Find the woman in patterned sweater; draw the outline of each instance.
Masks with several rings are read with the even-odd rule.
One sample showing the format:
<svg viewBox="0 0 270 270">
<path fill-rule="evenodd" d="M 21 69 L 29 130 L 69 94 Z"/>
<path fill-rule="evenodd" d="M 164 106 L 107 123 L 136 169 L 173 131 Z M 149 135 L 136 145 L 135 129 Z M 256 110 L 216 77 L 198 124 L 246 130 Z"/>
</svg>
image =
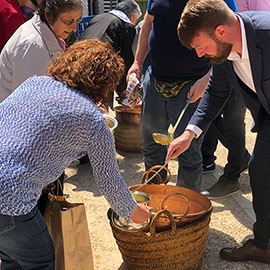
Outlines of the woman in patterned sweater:
<svg viewBox="0 0 270 270">
<path fill-rule="evenodd" d="M 54 254 L 53 245 L 46 226 L 36 205 L 43 187 L 57 178 L 70 163 L 88 153 L 97 186 L 117 214 L 128 220 L 131 218 L 135 223 L 142 223 L 149 218 L 150 214 L 146 207 L 136 203 L 120 174 L 115 155 L 115 150 L 113 137 L 102 114 L 95 104 L 103 100 L 110 91 L 114 91 L 124 71 L 123 60 L 115 53 L 110 45 L 95 39 L 76 43 L 59 56 L 53 64 L 49 67 L 48 76 L 32 77 L 19 86 L 11 95 L 0 104 L 0 241 L 0 256 L 4 269 L 54 269 Z"/>
</svg>

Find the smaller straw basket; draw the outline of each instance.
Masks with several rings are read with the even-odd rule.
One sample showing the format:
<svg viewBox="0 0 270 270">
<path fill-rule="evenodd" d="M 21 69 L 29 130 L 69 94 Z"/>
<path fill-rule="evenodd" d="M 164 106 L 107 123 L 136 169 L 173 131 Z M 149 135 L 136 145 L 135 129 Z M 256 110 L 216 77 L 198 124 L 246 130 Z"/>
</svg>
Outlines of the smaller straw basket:
<svg viewBox="0 0 270 270">
<path fill-rule="evenodd" d="M 149 230 L 134 232 L 130 232 L 122 230 L 116 227 L 111 220 L 110 223 L 114 237 L 115 238 L 124 261 L 127 265 L 129 270 L 196 270 L 200 269 L 202 262 L 204 250 L 210 219 L 211 211 L 200 219 L 192 223 L 177 227 L 174 218 L 170 212 L 166 210 L 160 210 L 154 217 L 151 222 Z M 155 225 L 159 216 L 164 214 L 168 216 L 171 222 L 171 229 L 157 233 Z"/>
</svg>

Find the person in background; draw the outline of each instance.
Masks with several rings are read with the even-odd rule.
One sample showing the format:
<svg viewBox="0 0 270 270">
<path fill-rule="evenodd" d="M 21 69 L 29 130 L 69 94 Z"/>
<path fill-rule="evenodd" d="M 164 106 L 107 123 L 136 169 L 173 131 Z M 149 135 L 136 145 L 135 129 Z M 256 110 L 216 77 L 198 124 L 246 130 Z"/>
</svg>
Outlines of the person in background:
<svg viewBox="0 0 270 270">
<path fill-rule="evenodd" d="M 81 18 L 82 4 L 80 0 L 67 0 L 63 1 L 59 0 L 42 0 L 37 14 L 31 19 L 19 27 L 6 44 L 0 55 L 0 103 L 13 92 L 16 88 L 19 85 L 28 78 L 35 75 L 45 75 L 48 64 L 57 54 L 65 49 L 65 44 L 64 40 L 72 31 L 76 31 L 77 23 Z"/>
<path fill-rule="evenodd" d="M 192 101 L 186 111 L 174 135 L 176 136 L 180 135 L 199 103 L 199 99 L 208 83 L 211 66 L 210 61 L 205 58 L 199 59 L 195 53 L 185 48 L 178 40 L 176 29 L 183 9 L 188 1 L 186 0 L 176 0 L 172 1 L 164 0 L 148 0 L 148 9 L 143 21 L 139 37 L 138 47 L 135 56 L 135 60 L 128 73 L 128 77 L 134 71 L 139 79 L 142 73 L 144 61 L 149 52 L 151 66 L 146 71 L 144 79 L 143 100 L 141 118 L 141 134 L 143 141 L 142 152 L 144 156 L 145 168 L 148 171 L 153 165 L 164 164 L 167 150 L 166 146 L 155 143 L 153 139 L 152 134 L 156 132 L 166 134 L 170 125 L 174 125 L 179 115 L 185 106 L 188 99 L 193 96 Z M 177 185 L 192 189 L 198 191 L 201 189 L 201 180 L 202 162 L 201 147 L 202 137 L 198 140 L 194 140 L 189 150 L 182 155 L 178 159 L 179 168 L 178 173 Z M 167 173 L 162 171 L 161 174 L 164 183 L 167 179 Z M 228 1 L 229 4 L 235 7 L 234 1 Z"/>
<path fill-rule="evenodd" d="M 247 11 L 270 11 L 270 1 L 268 0 L 235 0 L 236 4 L 237 4 L 237 8 L 238 12 Z"/>
<path fill-rule="evenodd" d="M 18 2 L 22 11 L 24 15 L 26 20 L 27 20 L 31 19 L 38 8 L 39 2 L 42 0 L 18 0 Z"/>
<path fill-rule="evenodd" d="M 98 38 L 104 41 L 108 41 L 113 47 L 116 52 L 119 52 L 120 56 L 124 59 L 125 65 L 125 74 L 121 80 L 116 90 L 117 94 L 121 97 L 126 96 L 122 93 L 126 90 L 127 85 L 126 82 L 126 75 L 128 70 L 132 64 L 134 60 L 134 56 L 132 50 L 132 46 L 134 38 L 136 33 L 135 26 L 139 17 L 141 16 L 141 11 L 139 5 L 133 0 L 125 0 L 120 2 L 119 2 L 115 8 L 107 13 L 98 15 L 94 17 L 79 38 L 81 40 L 96 38 Z M 106 105 L 113 108 L 113 94 L 105 101 Z"/>
<path fill-rule="evenodd" d="M 256 221 L 253 226 L 254 238 L 247 241 L 242 245 L 231 248 L 224 248 L 219 252 L 222 258 L 232 261 L 258 261 L 263 263 L 270 264 L 270 176 L 269 172 L 270 154 L 270 145 L 269 141 L 270 131 L 270 97 L 269 86 L 270 68 L 269 64 L 270 56 L 270 21 L 269 12 L 246 12 L 234 13 L 226 6 L 222 0 L 190 0 L 182 14 L 178 28 L 179 39 L 187 47 L 195 50 L 199 57 L 208 56 L 214 64 L 210 82 L 197 109 L 183 134 L 172 142 L 168 149 L 166 160 L 177 157 L 188 148 L 192 140 L 199 137 L 202 132 L 206 132 L 210 124 L 220 112 L 234 89 L 242 95 L 246 106 L 250 111 L 254 121 L 252 131 L 258 133 L 249 165 L 250 184 L 252 192 L 253 207 L 256 215 Z"/>
<path fill-rule="evenodd" d="M 113 136 L 102 114 L 96 106 L 110 91 L 114 91 L 124 71 L 124 64 L 122 58 L 114 52 L 110 44 L 95 39 L 77 42 L 60 55 L 48 69 L 48 76 L 39 76 L 31 77 L 23 83 L 7 98 L 0 105 L 0 165 L 1 169 L 0 182 L 0 257 L 3 269 L 54 269 L 54 247 L 45 223 L 36 205 L 43 188 L 57 178 L 72 161 L 87 153 L 90 159 L 96 183 L 114 211 L 120 216 L 127 220 L 131 219 L 136 223 L 143 223 L 151 216 L 147 206 L 137 204 L 119 172 L 116 156 Z"/>
<path fill-rule="evenodd" d="M 23 14 L 17 1 L 15 0 L 0 0 L 0 26 L 1 24 L 0 33 L 0 53 L 8 40 L 17 29 L 19 26 L 23 24 L 26 20 Z"/>
<path fill-rule="evenodd" d="M 38 7 L 39 0 L 0 0 L 0 23 L 1 27 L 0 34 L 0 53 L 8 40 L 17 29 L 21 25 L 27 20 L 31 19 Z"/>
</svg>

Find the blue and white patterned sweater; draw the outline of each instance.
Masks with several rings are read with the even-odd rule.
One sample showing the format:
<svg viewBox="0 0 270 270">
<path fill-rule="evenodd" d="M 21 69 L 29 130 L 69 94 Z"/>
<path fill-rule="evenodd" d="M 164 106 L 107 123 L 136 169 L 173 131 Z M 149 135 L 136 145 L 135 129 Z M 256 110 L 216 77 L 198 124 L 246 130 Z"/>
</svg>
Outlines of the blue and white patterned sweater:
<svg viewBox="0 0 270 270">
<path fill-rule="evenodd" d="M 71 89 L 64 83 L 59 82 L 49 77 L 32 77 L 19 86 L 9 97 L 0 104 L 0 214 L 9 215 L 21 215 L 29 213 L 35 206 L 43 188 L 57 178 L 71 162 L 88 153 L 96 183 L 101 192 L 118 215 L 128 219 L 136 207 L 136 203 L 121 176 L 115 156 L 115 149 L 113 137 L 101 113 L 90 98 L 79 92 Z"/>
</svg>

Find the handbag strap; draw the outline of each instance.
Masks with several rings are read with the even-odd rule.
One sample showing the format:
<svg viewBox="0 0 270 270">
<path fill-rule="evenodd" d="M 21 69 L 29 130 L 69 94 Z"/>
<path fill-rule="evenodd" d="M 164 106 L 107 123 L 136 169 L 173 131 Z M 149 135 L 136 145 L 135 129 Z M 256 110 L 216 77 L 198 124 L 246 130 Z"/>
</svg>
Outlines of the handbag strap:
<svg viewBox="0 0 270 270">
<path fill-rule="evenodd" d="M 62 195 L 63 193 L 63 186 L 59 178 L 57 180 L 57 189 L 56 190 L 57 194 L 55 195 L 59 196 L 59 192 L 58 194 L 59 191 L 61 188 Z M 60 186 L 60 188 L 59 190 L 59 188 Z"/>
<path fill-rule="evenodd" d="M 61 188 L 62 194 L 63 192 L 63 186 L 59 178 L 57 180 L 56 195 L 52 189 L 51 192 L 49 194 L 50 199 L 57 201 L 66 201 L 66 197 L 65 195 L 61 196 L 59 196 L 58 192 Z"/>
</svg>

